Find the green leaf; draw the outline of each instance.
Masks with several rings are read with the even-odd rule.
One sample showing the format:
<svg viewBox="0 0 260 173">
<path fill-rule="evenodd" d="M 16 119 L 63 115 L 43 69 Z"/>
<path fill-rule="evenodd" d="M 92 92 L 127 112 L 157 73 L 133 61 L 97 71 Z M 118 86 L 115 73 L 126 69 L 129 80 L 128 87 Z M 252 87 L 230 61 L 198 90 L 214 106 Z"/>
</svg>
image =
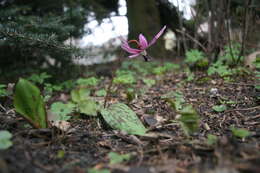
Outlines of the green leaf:
<svg viewBox="0 0 260 173">
<path fill-rule="evenodd" d="M 178 120 L 180 122 L 183 129 L 186 135 L 190 135 L 198 131 L 199 130 L 199 126 L 200 120 L 198 113 L 196 111 L 192 106 L 193 105 L 188 105 L 178 112 L 182 115 L 181 116 Z"/>
<path fill-rule="evenodd" d="M 80 78 L 75 82 L 79 85 L 84 86 L 94 86 L 98 85 L 99 81 L 100 80 L 94 77 L 89 77 L 91 78 L 85 78 L 87 79 L 81 78 Z"/>
<path fill-rule="evenodd" d="M 174 91 L 167 93 L 161 96 L 161 98 L 167 101 L 171 106 L 174 110 L 179 111 L 182 109 L 183 105 L 185 102 L 184 96 L 183 96 L 182 92 L 172 92 Z"/>
<path fill-rule="evenodd" d="M 103 97 L 107 95 L 107 93 L 105 89 L 101 89 L 101 90 L 96 91 L 96 96 L 101 97 Z"/>
<path fill-rule="evenodd" d="M 231 127 L 231 130 L 234 136 L 241 138 L 244 138 L 250 135 L 250 132 L 248 130 L 240 128 Z"/>
<path fill-rule="evenodd" d="M 35 83 L 43 84 L 46 79 L 51 78 L 51 75 L 50 75 L 45 72 L 44 72 L 40 74 L 34 74 L 32 75 L 27 79 Z"/>
<path fill-rule="evenodd" d="M 71 91 L 71 97 L 72 101 L 78 103 L 87 99 L 88 99 L 90 94 L 90 90 L 87 88 L 78 88 L 80 89 L 75 89 Z"/>
<path fill-rule="evenodd" d="M 222 112 L 226 110 L 228 108 L 224 105 L 216 105 L 212 107 L 213 110 L 217 112 Z"/>
<path fill-rule="evenodd" d="M 153 79 L 143 78 L 145 79 L 142 79 L 145 84 L 149 87 L 151 87 L 156 84 L 156 81 Z"/>
<path fill-rule="evenodd" d="M 97 113 L 99 110 L 100 109 L 98 103 L 97 105 L 96 101 L 92 100 L 89 96 L 87 100 L 86 98 L 85 100 L 78 103 L 78 106 L 80 113 L 83 113 L 87 115 L 93 116 L 97 116 Z"/>
<path fill-rule="evenodd" d="M 0 84 L 0 97 L 8 96 L 10 94 L 6 89 L 7 86 L 4 84 Z"/>
<path fill-rule="evenodd" d="M 26 80 L 21 78 L 16 85 L 15 93 L 14 98 L 14 104 L 15 110 L 19 113 L 36 128 L 47 128 L 47 120 L 44 103 L 39 89 L 34 85 L 30 82 Z"/>
<path fill-rule="evenodd" d="M 108 109 L 103 109 L 101 110 L 101 114 L 106 122 L 114 129 L 116 129 L 124 131 L 128 133 L 129 134 L 141 135 L 145 135 L 145 134 L 147 130 L 134 112 L 126 105 L 122 103 L 112 104 Z"/>
<path fill-rule="evenodd" d="M 217 136 L 210 134 L 208 134 L 207 137 L 207 143 L 208 145 L 212 145 L 216 144 L 217 140 L 218 140 Z"/>
<path fill-rule="evenodd" d="M 7 149 L 13 145 L 12 141 L 10 139 L 12 138 L 12 134 L 8 131 L 4 130 L 1 130 L 0 133 L 0 150 L 2 150 Z"/>
<path fill-rule="evenodd" d="M 63 120 L 66 121 L 70 119 L 71 117 L 72 116 L 67 116 L 72 113 L 75 108 L 75 105 L 71 103 L 65 104 L 61 102 L 56 102 L 51 105 L 51 111 L 55 116 L 56 114 L 56 119 L 54 120 L 61 120 L 59 121 Z"/>
<path fill-rule="evenodd" d="M 130 158 L 130 154 L 119 154 L 115 152 L 110 152 L 108 155 L 108 156 L 110 160 L 110 164 L 118 164 L 124 161 L 128 161 Z"/>
<path fill-rule="evenodd" d="M 152 72 L 153 74 L 160 75 L 164 74 L 167 70 L 168 69 L 164 66 L 160 66 L 155 68 L 154 68 Z"/>
<path fill-rule="evenodd" d="M 65 151 L 63 150 L 58 150 L 57 155 L 56 157 L 60 159 L 64 158 L 65 154 Z"/>
<path fill-rule="evenodd" d="M 113 79 L 113 83 L 118 84 L 127 84 L 125 85 L 129 84 L 132 84 L 136 82 L 136 80 L 133 74 L 131 73 L 124 73 L 120 74 L 116 74 L 118 75 Z"/>
</svg>

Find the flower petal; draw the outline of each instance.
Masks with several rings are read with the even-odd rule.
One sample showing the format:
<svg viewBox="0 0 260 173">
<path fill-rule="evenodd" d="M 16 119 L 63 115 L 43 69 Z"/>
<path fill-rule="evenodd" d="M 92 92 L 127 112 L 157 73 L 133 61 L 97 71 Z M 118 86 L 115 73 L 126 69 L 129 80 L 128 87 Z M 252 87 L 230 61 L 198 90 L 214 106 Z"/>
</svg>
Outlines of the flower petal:
<svg viewBox="0 0 260 173">
<path fill-rule="evenodd" d="M 142 49 L 146 49 L 148 47 L 148 43 L 145 37 L 143 36 L 145 35 L 139 34 L 139 42 Z"/>
<path fill-rule="evenodd" d="M 141 54 L 134 54 L 127 57 L 132 58 L 139 56 Z"/>
<path fill-rule="evenodd" d="M 121 45 L 121 48 L 128 52 L 128 53 L 135 54 L 140 54 L 138 53 L 142 52 L 142 50 L 131 48 L 128 44 L 125 44 Z"/>
<path fill-rule="evenodd" d="M 128 52 L 129 53 L 134 54 L 138 54 L 144 50 L 135 49 L 130 47 L 127 41 L 121 36 L 119 38 L 123 43 L 121 46 L 121 48 Z"/>
<path fill-rule="evenodd" d="M 159 34 L 158 32 L 149 44 L 148 46 L 150 46 L 154 44 L 161 35 L 162 35 L 166 28 L 166 26 L 164 26 L 159 32 Z"/>
</svg>

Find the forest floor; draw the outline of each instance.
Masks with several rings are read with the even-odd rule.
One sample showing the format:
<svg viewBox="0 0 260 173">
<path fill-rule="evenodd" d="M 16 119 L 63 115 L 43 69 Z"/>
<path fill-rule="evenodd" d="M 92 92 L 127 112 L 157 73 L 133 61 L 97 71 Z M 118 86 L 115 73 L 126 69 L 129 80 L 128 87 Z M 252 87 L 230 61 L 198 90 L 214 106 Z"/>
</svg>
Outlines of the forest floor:
<svg viewBox="0 0 260 173">
<path fill-rule="evenodd" d="M 107 99 L 107 105 L 118 102 L 126 103 L 137 115 L 148 130 L 149 136 L 130 135 L 110 128 L 98 117 L 75 114 L 75 118 L 70 119 L 70 130 L 63 132 L 55 128 L 37 130 L 31 127 L 13 110 L 11 97 L 3 99 L 0 117 L 0 129 L 7 130 L 13 134 L 12 140 L 13 144 L 11 148 L 4 150 L 0 150 L 0 173 L 43 173 L 47 172 L 64 173 L 83 173 L 87 172 L 104 173 L 108 172 L 151 173 L 159 172 L 172 173 L 260 173 L 260 109 L 259 102 L 256 97 L 258 91 L 254 88 L 255 80 L 254 75 L 233 75 L 228 80 L 216 75 L 209 77 L 205 71 L 192 72 L 193 78 L 188 80 L 189 74 L 180 69 L 159 73 L 146 74 L 146 78 L 154 80 L 149 87 L 141 79 L 131 86 L 139 94 L 130 95 L 126 93 L 125 85 L 110 85 L 110 95 Z M 162 96 L 171 92 L 180 92 L 185 103 L 193 106 L 200 116 L 199 131 L 190 135 L 185 134 L 181 125 L 178 121 L 180 115 L 166 99 L 162 99 Z M 119 154 L 129 154 L 130 158 L 124 157 L 125 161 L 112 164 L 110 155 L 112 151 Z M 239 138 L 231 131 L 232 127 L 249 130 L 250 135 L 244 138 Z M 96 88 L 109 88 L 111 77 L 105 77 Z M 215 105 L 225 105 L 224 110 L 212 110 Z M 61 94 L 69 95 L 69 92 L 60 92 L 55 94 L 57 99 Z M 130 71 L 132 66 L 128 66 Z M 208 137 L 210 133 L 212 138 Z"/>
</svg>

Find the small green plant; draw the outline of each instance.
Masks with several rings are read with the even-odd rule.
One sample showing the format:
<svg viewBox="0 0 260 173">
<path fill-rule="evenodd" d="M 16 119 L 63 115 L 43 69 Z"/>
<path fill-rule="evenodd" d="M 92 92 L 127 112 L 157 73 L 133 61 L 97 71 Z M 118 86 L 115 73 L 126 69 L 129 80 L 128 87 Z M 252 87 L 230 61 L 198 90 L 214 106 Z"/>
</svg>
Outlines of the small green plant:
<svg viewBox="0 0 260 173">
<path fill-rule="evenodd" d="M 185 102 L 185 100 L 182 92 L 178 91 L 174 92 L 170 92 L 166 94 L 161 96 L 161 98 L 167 101 L 175 111 L 180 111 L 182 109 Z"/>
<path fill-rule="evenodd" d="M 155 68 L 154 68 L 152 72 L 153 74 L 157 75 L 161 75 L 166 73 L 167 69 L 165 66 L 160 66 Z"/>
<path fill-rule="evenodd" d="M 60 91 L 63 89 L 61 85 L 54 85 L 49 83 L 45 83 L 44 86 L 44 91 L 48 94 L 52 94 L 53 92 Z"/>
<path fill-rule="evenodd" d="M 249 136 L 250 134 L 250 132 L 248 130 L 240 128 L 231 127 L 232 134 L 237 137 L 243 139 Z"/>
<path fill-rule="evenodd" d="M 209 67 L 207 72 L 209 76 L 210 75 L 217 74 L 222 77 L 229 76 L 233 74 L 231 69 L 226 65 L 222 64 L 224 63 L 220 61 L 217 61 L 217 62 L 213 64 Z"/>
<path fill-rule="evenodd" d="M 51 78 L 51 75 L 50 75 L 45 72 L 38 74 L 34 74 L 29 77 L 28 80 L 29 80 L 34 83 L 37 84 L 42 84 L 46 81 L 44 80 Z"/>
<path fill-rule="evenodd" d="M 136 98 L 137 97 L 137 93 L 136 93 L 135 89 L 131 88 L 127 88 L 126 93 L 128 103 L 129 102 L 130 102 Z"/>
<path fill-rule="evenodd" d="M 1 130 L 0 133 L 0 150 L 3 150 L 7 149 L 13 145 L 12 140 L 11 142 L 12 135 L 9 131 L 3 130 Z"/>
<path fill-rule="evenodd" d="M 233 42 L 233 43 L 230 44 L 232 45 L 225 45 L 224 48 L 224 55 L 220 57 L 219 58 L 220 61 L 225 62 L 226 65 L 232 65 L 236 64 L 244 59 L 243 58 L 242 56 L 240 60 L 239 58 L 240 58 L 239 56 L 241 48 L 241 44 L 237 42 Z"/>
<path fill-rule="evenodd" d="M 76 85 L 75 81 L 71 80 L 68 80 L 61 83 L 62 88 L 66 89 L 67 90 L 71 90 L 74 86 L 75 88 L 75 83 Z"/>
<path fill-rule="evenodd" d="M 0 97 L 4 97 L 9 95 L 11 94 L 7 91 L 6 86 L 5 84 L 0 84 Z"/>
<path fill-rule="evenodd" d="M 105 89 L 101 89 L 97 91 L 96 90 L 96 94 L 95 92 L 96 96 L 100 97 L 103 97 L 107 95 L 107 91 Z"/>
<path fill-rule="evenodd" d="M 108 169 L 100 169 L 94 168 L 90 168 L 89 170 L 88 168 L 88 173 L 110 173 L 110 170 Z"/>
<path fill-rule="evenodd" d="M 216 105 L 212 107 L 213 110 L 217 112 L 223 112 L 227 109 L 226 105 Z"/>
<path fill-rule="evenodd" d="M 118 84 L 128 85 L 136 83 L 136 79 L 134 75 L 131 71 L 123 70 L 117 70 L 116 75 L 117 76 L 113 79 L 113 83 Z"/>
<path fill-rule="evenodd" d="M 100 108 L 96 101 L 92 99 L 89 95 L 90 95 L 90 90 L 87 88 L 79 88 L 71 91 L 71 98 L 73 102 L 74 104 L 75 102 L 76 107 L 79 111 L 81 113 L 92 116 L 96 116 Z"/>
<path fill-rule="evenodd" d="M 54 92 L 60 91 L 62 90 L 62 86 L 60 85 L 53 85 L 49 83 L 45 83 L 44 86 L 44 101 L 48 101 L 51 97 Z"/>
<path fill-rule="evenodd" d="M 149 88 L 156 84 L 156 81 L 153 79 L 145 78 L 141 80 L 143 80 L 143 81 Z"/>
<path fill-rule="evenodd" d="M 169 63 L 171 62 L 166 62 L 165 64 L 164 62 L 164 67 L 165 67 L 167 71 L 176 70 L 180 69 L 180 65 L 179 64 Z"/>
<path fill-rule="evenodd" d="M 190 105 L 186 105 L 179 111 L 178 112 L 181 116 L 178 120 L 180 123 L 185 134 L 189 136 L 190 135 L 198 131 L 199 130 L 199 126 L 200 120 L 199 115 L 195 109 L 194 109 L 192 105 L 188 104 Z"/>
<path fill-rule="evenodd" d="M 186 77 L 186 81 L 190 82 L 194 80 L 195 77 L 194 72 L 193 74 L 189 68 L 185 68 L 184 70 L 186 74 L 187 78 Z"/>
<path fill-rule="evenodd" d="M 218 139 L 217 136 L 210 134 L 208 134 L 207 137 L 207 144 L 211 146 L 212 145 L 216 144 Z"/>
<path fill-rule="evenodd" d="M 100 80 L 95 77 L 91 77 L 89 78 L 79 78 L 76 82 L 78 85 L 83 86 L 97 86 L 100 81 Z"/>
<path fill-rule="evenodd" d="M 14 103 L 14 105 L 16 112 L 20 113 L 30 124 L 36 128 L 46 128 L 48 127 L 47 118 L 44 101 L 39 89 L 33 84 L 27 80 L 20 78 L 15 88 Z"/>
<path fill-rule="evenodd" d="M 64 158 L 65 155 L 65 151 L 63 150 L 58 150 L 56 157 L 60 159 Z"/>
<path fill-rule="evenodd" d="M 74 111 L 75 107 L 75 104 L 69 103 L 65 104 L 61 102 L 56 102 L 51 105 L 51 111 L 54 115 L 55 116 L 55 120 L 59 120 L 62 121 L 62 120 L 66 121 L 70 119 L 72 117 L 68 115 L 70 114 Z"/>
<path fill-rule="evenodd" d="M 186 58 L 184 62 L 188 64 L 188 65 L 200 67 L 207 67 L 208 65 L 208 61 L 205 57 L 204 53 L 196 49 L 192 49 L 192 50 L 186 52 Z"/>
<path fill-rule="evenodd" d="M 123 161 L 127 161 L 131 158 L 130 154 L 119 154 L 115 152 L 110 152 L 108 155 L 110 162 L 109 164 L 111 165 L 116 164 L 122 163 Z"/>
</svg>

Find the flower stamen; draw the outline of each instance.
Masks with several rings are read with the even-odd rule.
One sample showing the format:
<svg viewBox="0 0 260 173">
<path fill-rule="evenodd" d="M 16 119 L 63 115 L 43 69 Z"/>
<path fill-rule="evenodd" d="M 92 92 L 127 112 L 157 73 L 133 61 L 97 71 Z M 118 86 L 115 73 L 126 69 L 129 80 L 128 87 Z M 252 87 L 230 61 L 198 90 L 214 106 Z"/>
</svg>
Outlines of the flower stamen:
<svg viewBox="0 0 260 173">
<path fill-rule="evenodd" d="M 129 40 L 128 43 L 136 43 L 139 49 L 141 47 L 140 43 L 136 40 Z"/>
</svg>

